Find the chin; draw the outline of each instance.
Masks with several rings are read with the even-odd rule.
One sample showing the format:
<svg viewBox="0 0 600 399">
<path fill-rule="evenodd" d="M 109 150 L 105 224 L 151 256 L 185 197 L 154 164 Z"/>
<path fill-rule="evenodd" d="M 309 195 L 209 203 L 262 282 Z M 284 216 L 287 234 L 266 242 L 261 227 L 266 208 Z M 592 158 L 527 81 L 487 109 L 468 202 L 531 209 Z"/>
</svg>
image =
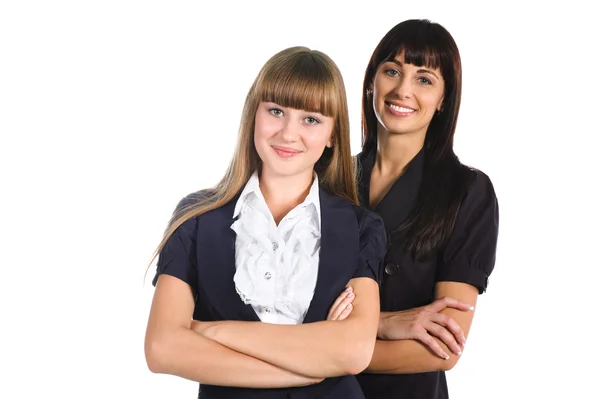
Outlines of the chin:
<svg viewBox="0 0 600 399">
<path fill-rule="evenodd" d="M 384 126 L 384 127 L 388 132 L 390 135 L 399 135 L 406 134 L 410 132 L 410 129 L 406 127 L 402 126 L 393 126 L 387 125 L 389 126 Z"/>
<path fill-rule="evenodd" d="M 275 175 L 284 176 L 292 176 L 299 173 L 301 169 L 296 166 L 291 165 L 276 161 L 276 162 L 263 163 L 263 169 L 267 169 L 271 173 Z"/>
<path fill-rule="evenodd" d="M 311 174 L 314 168 L 309 167 L 305 167 L 302 165 L 294 165 L 284 162 L 278 161 L 280 162 L 271 162 L 267 164 L 263 163 L 263 169 L 265 168 L 273 175 L 284 177 L 288 177 L 300 175 L 310 170 Z"/>
</svg>

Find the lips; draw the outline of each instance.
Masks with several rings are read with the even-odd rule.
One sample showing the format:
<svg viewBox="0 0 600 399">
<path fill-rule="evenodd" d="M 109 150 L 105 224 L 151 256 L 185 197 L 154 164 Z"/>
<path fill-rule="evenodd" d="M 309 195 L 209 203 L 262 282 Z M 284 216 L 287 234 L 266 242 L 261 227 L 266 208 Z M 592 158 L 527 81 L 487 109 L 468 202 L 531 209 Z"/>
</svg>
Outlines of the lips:
<svg viewBox="0 0 600 399">
<path fill-rule="evenodd" d="M 385 102 L 387 108 L 392 114 L 400 116 L 408 116 L 413 114 L 416 110 L 412 108 L 408 107 L 404 105 L 401 105 L 389 102 Z"/>
<path fill-rule="evenodd" d="M 278 156 L 284 158 L 291 158 L 301 153 L 301 152 L 302 151 L 287 147 L 276 146 L 272 146 L 272 147 Z"/>
</svg>

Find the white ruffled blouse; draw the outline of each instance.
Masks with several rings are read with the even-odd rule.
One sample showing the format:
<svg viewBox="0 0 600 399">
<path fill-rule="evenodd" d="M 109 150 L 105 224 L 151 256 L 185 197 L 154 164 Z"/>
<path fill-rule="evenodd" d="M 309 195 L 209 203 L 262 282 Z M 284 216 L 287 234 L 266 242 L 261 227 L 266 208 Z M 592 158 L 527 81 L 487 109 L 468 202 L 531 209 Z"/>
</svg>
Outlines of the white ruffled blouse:
<svg viewBox="0 0 600 399">
<path fill-rule="evenodd" d="M 313 296 L 317 278 L 321 237 L 320 208 L 318 179 L 315 174 L 313 183 L 304 202 L 293 209 L 276 225 L 259 187 L 258 174 L 255 172 L 246 185 L 236 204 L 233 217 L 238 219 L 230 227 L 236 232 L 235 255 L 236 271 L 234 277 L 235 287 L 243 302 L 251 305 L 261 321 L 278 324 L 299 324 L 303 321 Z"/>
</svg>

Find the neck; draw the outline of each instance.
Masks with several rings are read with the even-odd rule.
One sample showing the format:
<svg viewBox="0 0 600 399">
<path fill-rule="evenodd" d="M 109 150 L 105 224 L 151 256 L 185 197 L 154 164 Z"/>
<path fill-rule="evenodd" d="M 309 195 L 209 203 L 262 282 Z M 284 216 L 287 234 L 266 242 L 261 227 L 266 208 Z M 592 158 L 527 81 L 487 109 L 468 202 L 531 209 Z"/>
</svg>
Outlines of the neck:
<svg viewBox="0 0 600 399">
<path fill-rule="evenodd" d="M 408 164 L 418 153 L 423 147 L 425 138 L 425 134 L 392 134 L 381 126 L 379 126 L 377 140 L 377 153 L 375 165 L 381 175 L 396 176 L 403 174 Z"/>
<path fill-rule="evenodd" d="M 262 194 L 272 214 L 277 225 L 283 217 L 295 207 L 300 204 L 306 199 L 313 181 L 313 170 L 308 170 L 307 172 L 291 176 L 283 176 L 275 174 L 263 167 L 260 175 L 259 184 Z"/>
</svg>

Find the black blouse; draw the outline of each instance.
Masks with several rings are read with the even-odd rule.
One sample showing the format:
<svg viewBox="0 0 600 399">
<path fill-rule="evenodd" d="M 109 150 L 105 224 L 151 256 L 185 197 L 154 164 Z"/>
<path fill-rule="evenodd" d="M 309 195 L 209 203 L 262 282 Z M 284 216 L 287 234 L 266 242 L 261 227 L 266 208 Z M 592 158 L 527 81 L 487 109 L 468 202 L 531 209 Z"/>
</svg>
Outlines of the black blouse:
<svg viewBox="0 0 600 399">
<path fill-rule="evenodd" d="M 388 192 L 373 210 L 381 216 L 384 222 L 389 241 L 384 263 L 384 271 L 380 287 L 381 311 L 400 311 L 430 304 L 434 299 L 435 283 L 442 281 L 465 282 L 476 287 L 480 294 L 486 290 L 488 279 L 494 267 L 498 228 L 498 204 L 494 189 L 489 177 L 479 170 L 473 170 L 473 178 L 462 201 L 452 235 L 437 255 L 426 261 L 416 261 L 403 247 L 401 234 L 390 234 L 404 222 L 415 204 L 424 171 L 425 153 L 422 149 L 408 165 L 404 174 L 395 181 Z M 414 374 L 360 374 L 357 378 L 367 399 L 405 398 L 416 399 L 437 399 L 448 398 L 448 390 L 444 371 Z M 362 204 L 370 209 L 369 191 L 371 174 L 375 161 L 375 152 L 358 154 L 359 176 L 359 196 Z"/>
</svg>

